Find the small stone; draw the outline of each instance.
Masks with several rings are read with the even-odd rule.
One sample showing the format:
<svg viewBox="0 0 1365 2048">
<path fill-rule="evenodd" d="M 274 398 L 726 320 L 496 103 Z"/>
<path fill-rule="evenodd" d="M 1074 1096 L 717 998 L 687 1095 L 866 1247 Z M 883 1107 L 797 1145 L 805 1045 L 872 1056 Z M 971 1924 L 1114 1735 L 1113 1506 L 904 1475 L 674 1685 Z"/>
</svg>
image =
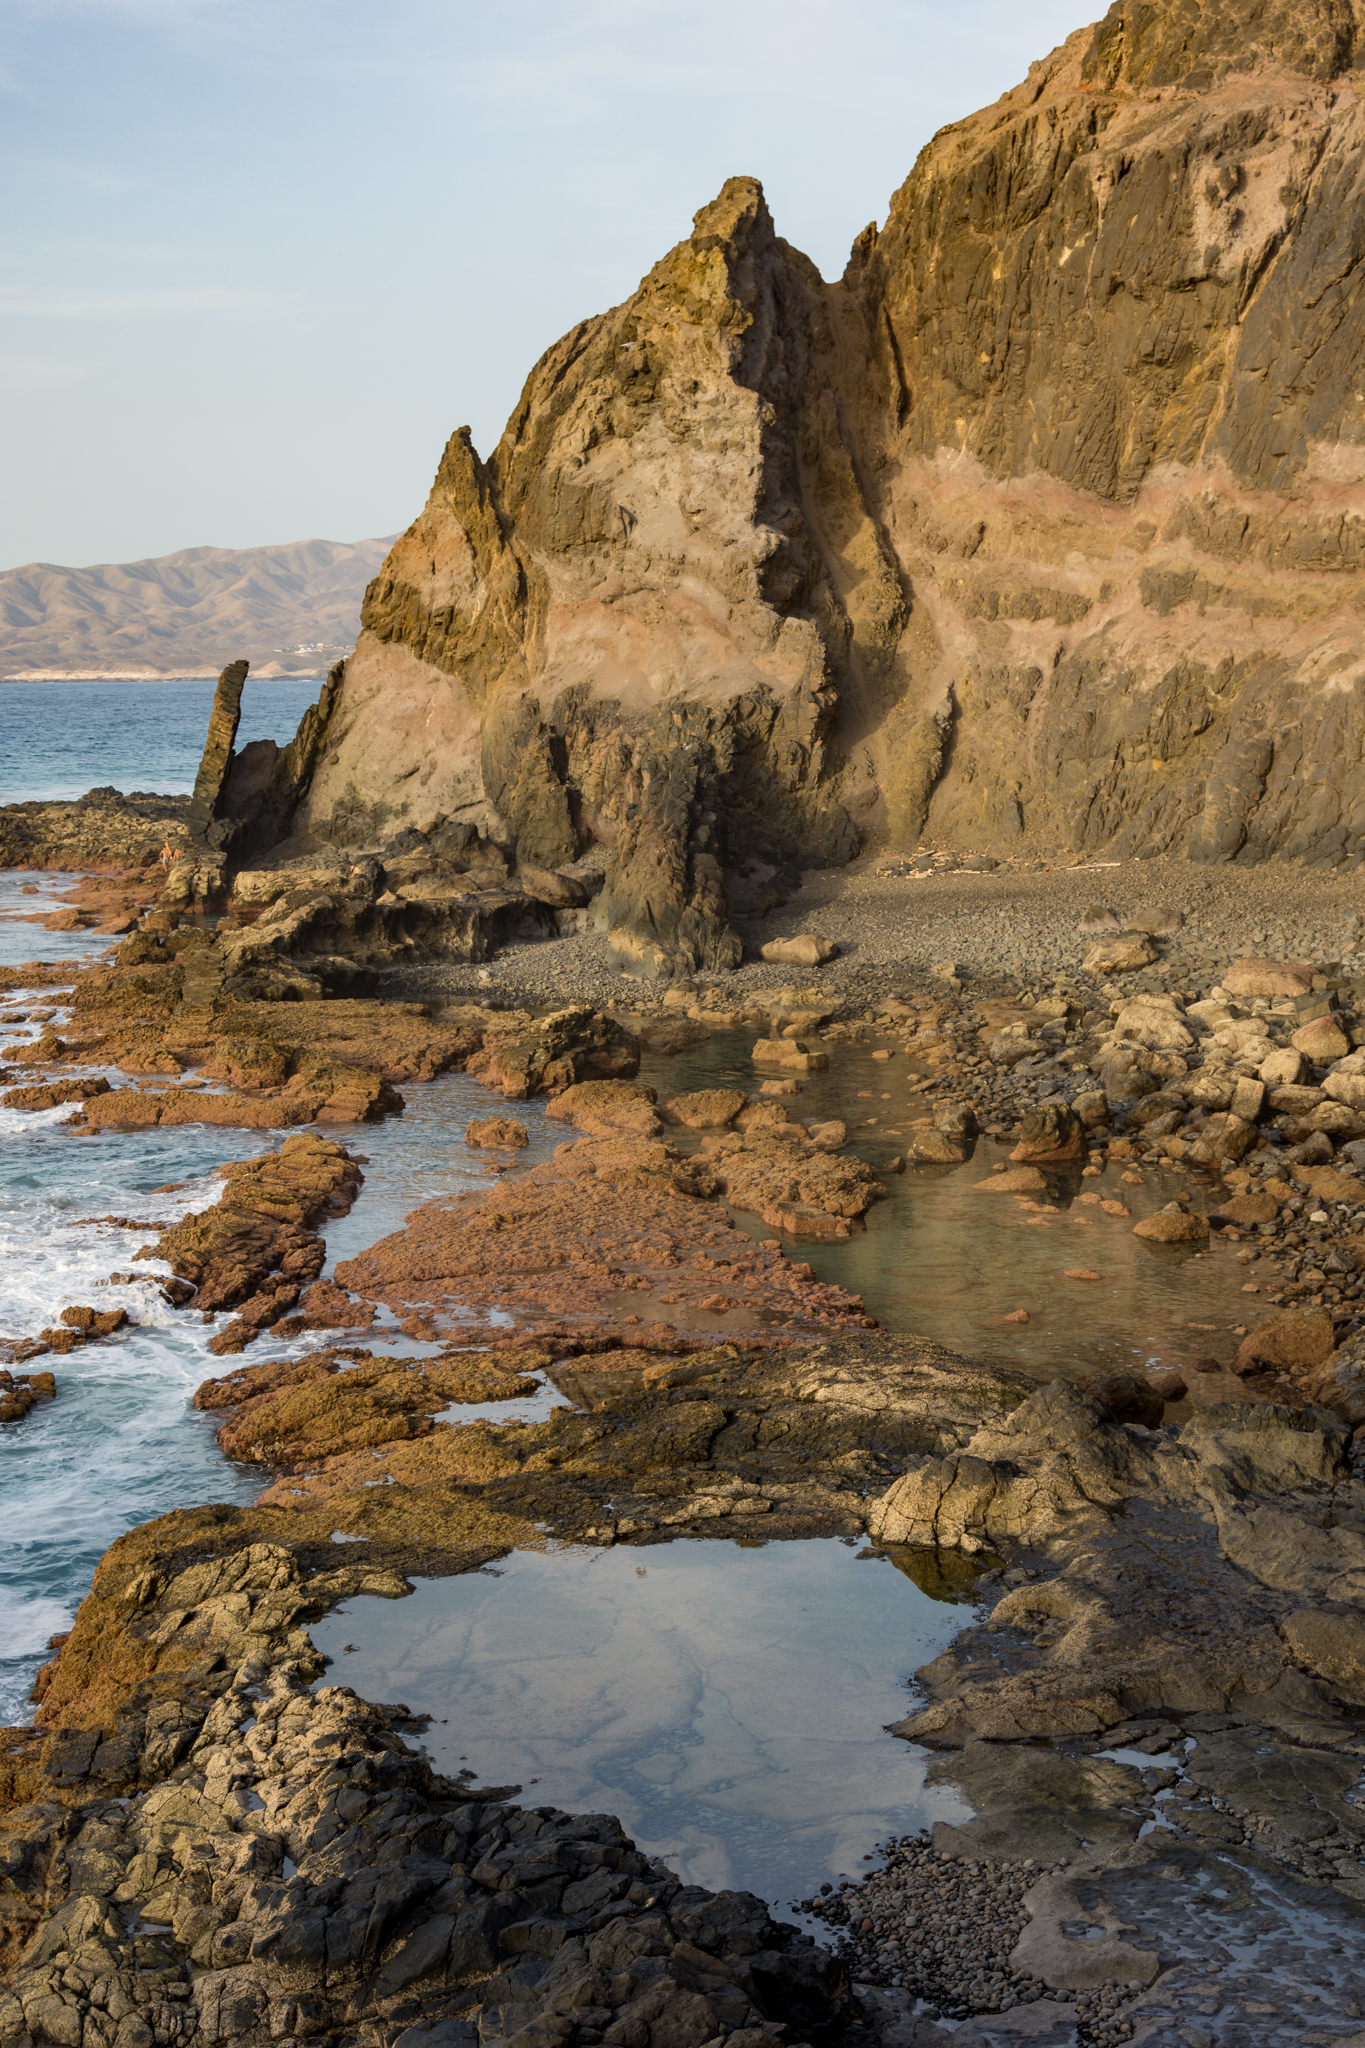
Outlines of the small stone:
<svg viewBox="0 0 1365 2048">
<path fill-rule="evenodd" d="M 807 933 L 787 939 L 771 941 L 760 949 L 760 958 L 769 963 L 812 967 L 823 964 L 836 956 L 839 949 L 835 943 L 817 934 Z"/>
<path fill-rule="evenodd" d="M 1089 973 L 1108 974 L 1136 971 L 1156 963 L 1160 954 L 1145 933 L 1121 933 L 1115 937 L 1100 941 L 1089 949 L 1082 963 L 1084 971 Z"/>
<path fill-rule="evenodd" d="M 1030 1312 L 1022 1308 L 1004 1315 L 1003 1321 L 1009 1324 L 1027 1324 L 1031 1321 Z"/>
<path fill-rule="evenodd" d="M 1209 1223 L 1207 1217 L 1199 1213 L 1182 1209 L 1178 1203 L 1172 1203 L 1136 1224 L 1132 1233 L 1149 1242 L 1168 1244 L 1207 1243 L 1209 1235 Z"/>
</svg>

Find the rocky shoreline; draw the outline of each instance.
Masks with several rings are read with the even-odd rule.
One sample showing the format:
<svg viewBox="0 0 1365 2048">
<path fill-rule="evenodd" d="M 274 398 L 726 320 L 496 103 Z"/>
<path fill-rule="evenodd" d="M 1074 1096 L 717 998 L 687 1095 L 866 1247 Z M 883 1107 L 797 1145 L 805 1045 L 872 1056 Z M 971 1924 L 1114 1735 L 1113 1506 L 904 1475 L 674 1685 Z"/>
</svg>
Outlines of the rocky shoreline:
<svg viewBox="0 0 1365 2048">
<path fill-rule="evenodd" d="M 482 1004 L 234 990 L 213 931 L 160 907 L 124 938 L 113 966 L 17 970 L 9 985 L 57 992 L 72 1021 L 6 1051 L 16 1109 L 69 1102 L 72 1136 L 197 1118 L 298 1133 L 228 1172 L 221 1202 L 153 1242 L 194 1314 L 232 1312 L 212 1348 L 262 1353 L 199 1390 L 228 1454 L 266 1468 L 257 1506 L 179 1512 L 121 1538 L 40 1684 L 39 1724 L 0 1737 L 11 2002 L 0 2004 L 3 2040 L 74 2048 L 310 2038 L 373 2048 L 519 2039 L 519 2048 L 843 2042 L 958 2043 L 1133 2041 L 1182 2048 L 1217 2004 L 1211 2043 L 1299 2042 L 1302 1999 L 1318 1998 L 1319 2039 L 1351 2040 L 1365 1825 L 1355 1801 L 1365 1753 L 1365 1493 L 1357 1476 L 1360 1187 L 1353 1089 L 1359 993 L 1346 960 L 1229 962 L 1201 987 L 1150 933 L 1151 963 L 1036 985 L 982 981 L 956 960 L 861 1001 L 824 966 L 764 987 L 696 984 L 545 1015 Z M 933 1775 L 963 1789 L 978 1818 L 893 1847 L 880 1876 L 808 1904 L 841 1946 L 817 1949 L 748 1896 L 695 1894 L 642 1861 L 611 1822 L 533 1811 L 433 1776 L 394 1711 L 323 1689 L 306 1624 L 345 1597 L 381 1595 L 545 1541 L 644 1544 L 723 1532 L 753 1542 L 836 1535 L 976 1562 L 975 1618 L 918 1680 L 918 1705 L 896 1732 L 940 1752 Z M 1044 1207 L 1079 1199 L 1101 1165 L 1183 1172 L 1190 1194 L 1150 1219 L 1183 1256 L 1216 1229 L 1241 1240 L 1271 1307 L 1189 1420 L 1162 1420 L 1182 1389 L 1140 1376 L 1047 1384 L 871 1327 L 860 1303 L 729 1224 L 722 1201 L 793 1231 L 854 1224 L 879 1187 L 840 1128 L 800 1118 L 805 1077 L 850 1046 L 910 1064 L 923 1115 L 904 1126 L 904 1170 L 952 1170 L 985 1127 L 1014 1144 L 1001 1195 Z M 397 1113 L 401 1089 L 459 1065 L 505 1096 L 509 1112 L 470 1129 L 498 1170 L 485 1196 L 434 1204 L 324 1281 L 317 1218 L 350 1205 L 364 1173 L 326 1126 Z M 642 1045 L 669 1050 L 752 1029 L 754 1088 L 667 1095 L 635 1079 Z M 441 1421 L 453 1403 L 509 1398 L 544 1378 L 567 1403 L 540 1424 Z M 516 1101 L 547 1092 L 566 1136 L 548 1164 L 516 1171 Z M 1257 1948 L 1231 1969 L 1205 1923 L 1226 1884 Z M 379 1312 L 442 1354 L 392 1359 L 365 1347 Z M 469 1309 L 512 1308 L 517 1327 L 484 1352 L 470 1352 Z M 269 1340 L 318 1333 L 305 1360 L 271 1358 Z M 137 1088 L 89 1087 L 92 1062 L 144 1078 Z M 687 1327 L 697 1309 L 733 1322 L 705 1337 Z M 70 1342 L 102 1341 L 73 1309 Z M 1165 1901 L 1197 1907 L 1181 1936 Z"/>
</svg>

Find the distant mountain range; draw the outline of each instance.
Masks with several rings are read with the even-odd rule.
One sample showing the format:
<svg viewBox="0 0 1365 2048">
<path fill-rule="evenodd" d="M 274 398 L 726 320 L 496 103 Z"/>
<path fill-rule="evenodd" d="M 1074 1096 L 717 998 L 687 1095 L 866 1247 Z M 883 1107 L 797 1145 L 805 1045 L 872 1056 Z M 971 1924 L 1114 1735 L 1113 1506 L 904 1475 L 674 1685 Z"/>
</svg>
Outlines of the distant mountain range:
<svg viewBox="0 0 1365 2048">
<path fill-rule="evenodd" d="M 344 543 L 316 540 L 238 550 L 202 546 L 136 562 L 77 568 L 35 562 L 0 574 L 0 680 L 214 676 L 229 660 L 248 658 L 256 677 L 318 676 L 354 646 L 363 592 L 389 551 L 393 536 Z"/>
</svg>

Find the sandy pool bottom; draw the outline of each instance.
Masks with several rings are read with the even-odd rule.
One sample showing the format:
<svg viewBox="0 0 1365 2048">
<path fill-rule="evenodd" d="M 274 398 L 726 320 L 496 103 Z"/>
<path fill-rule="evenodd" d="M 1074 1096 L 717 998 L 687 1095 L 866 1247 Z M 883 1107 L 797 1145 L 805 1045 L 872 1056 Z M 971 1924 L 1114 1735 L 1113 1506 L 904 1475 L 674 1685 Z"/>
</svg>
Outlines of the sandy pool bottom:
<svg viewBox="0 0 1365 2048">
<path fill-rule="evenodd" d="M 410 1599 L 355 1599 L 312 1628 L 314 1643 L 335 1661 L 323 1680 L 434 1717 L 421 1742 L 437 1770 L 494 1786 L 521 1785 L 521 1803 L 616 1815 L 641 1849 L 664 1858 L 687 1883 L 749 1890 L 783 1910 L 824 1881 L 858 1873 L 860 1863 L 886 1835 L 966 1818 L 969 1810 L 950 1789 L 925 1786 L 926 1753 L 884 1731 L 909 1710 L 908 1676 L 940 1651 L 969 1617 L 967 1606 L 925 1592 L 894 1557 L 826 1539 L 747 1546 L 715 1539 L 603 1550 L 567 1546 L 516 1554 L 478 1573 L 418 1582 Z"/>
</svg>

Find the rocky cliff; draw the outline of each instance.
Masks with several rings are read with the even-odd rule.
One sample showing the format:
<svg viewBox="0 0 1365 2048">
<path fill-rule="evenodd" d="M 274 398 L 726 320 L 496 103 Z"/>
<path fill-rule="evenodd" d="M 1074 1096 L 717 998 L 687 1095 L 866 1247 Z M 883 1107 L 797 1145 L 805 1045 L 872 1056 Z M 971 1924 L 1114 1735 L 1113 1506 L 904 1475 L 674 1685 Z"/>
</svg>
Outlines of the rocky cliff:
<svg viewBox="0 0 1365 2048">
<path fill-rule="evenodd" d="M 428 503 L 367 591 L 360 639 L 280 815 L 296 836 L 356 846 L 455 823 L 544 870 L 608 849 L 596 920 L 643 966 L 716 967 L 738 956 L 728 912 L 799 864 L 842 860 L 865 842 L 912 846 L 926 827 L 946 837 L 1223 861 L 1294 857 L 1333 864 L 1365 857 L 1365 392 L 1360 377 L 1365 18 L 1348 0 L 1121 0 L 991 108 L 938 134 L 835 285 L 775 234 L 758 183 L 734 178 L 627 303 L 573 330 L 535 366 L 500 443 L 485 463 L 462 428 L 447 444 Z"/>
</svg>

